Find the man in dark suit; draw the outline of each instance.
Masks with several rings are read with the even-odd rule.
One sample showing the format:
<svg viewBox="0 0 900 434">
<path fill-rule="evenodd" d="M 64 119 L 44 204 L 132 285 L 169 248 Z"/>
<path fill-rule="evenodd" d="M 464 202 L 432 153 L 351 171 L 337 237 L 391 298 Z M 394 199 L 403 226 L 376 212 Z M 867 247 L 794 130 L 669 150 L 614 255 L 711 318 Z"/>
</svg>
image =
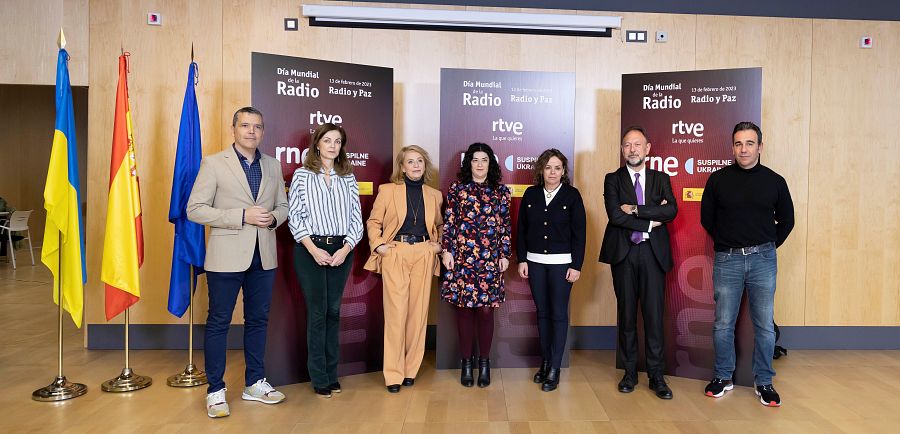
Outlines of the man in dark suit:
<svg viewBox="0 0 900 434">
<path fill-rule="evenodd" d="M 640 302 L 645 331 L 647 368 L 650 387 L 660 399 L 671 399 L 673 395 L 664 378 L 665 367 L 663 326 L 665 281 L 665 275 L 673 266 L 668 233 L 665 223 L 673 220 L 678 212 L 668 175 L 646 167 L 645 160 L 652 146 L 643 129 L 637 125 L 626 129 L 622 141 L 621 149 L 626 165 L 606 175 L 604 185 L 604 202 L 609 222 L 606 228 L 600 254 L 600 261 L 611 265 L 614 289 L 617 299 L 618 327 L 618 359 L 626 372 L 617 387 L 621 393 L 631 393 L 637 383 L 637 307 Z"/>
</svg>

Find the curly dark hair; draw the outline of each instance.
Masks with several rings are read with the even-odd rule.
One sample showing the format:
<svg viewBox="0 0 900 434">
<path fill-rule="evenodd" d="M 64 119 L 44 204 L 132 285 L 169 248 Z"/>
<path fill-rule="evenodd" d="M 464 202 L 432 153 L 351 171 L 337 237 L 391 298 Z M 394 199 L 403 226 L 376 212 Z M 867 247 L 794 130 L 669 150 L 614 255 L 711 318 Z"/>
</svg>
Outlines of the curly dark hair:
<svg viewBox="0 0 900 434">
<path fill-rule="evenodd" d="M 546 150 L 541 153 L 534 166 L 533 176 L 535 185 L 544 185 L 543 174 L 544 169 L 551 157 L 557 157 L 562 164 L 563 170 L 563 174 L 560 180 L 561 184 L 570 184 L 568 161 L 564 154 L 557 149 L 552 148 Z"/>
<path fill-rule="evenodd" d="M 460 183 L 468 183 L 473 181 L 472 174 L 472 160 L 476 152 L 483 152 L 488 155 L 489 165 L 486 182 L 491 186 L 495 187 L 501 184 L 502 176 L 500 168 L 493 150 L 485 143 L 476 142 L 470 145 L 465 152 L 462 164 L 460 170 L 457 175 L 457 178 Z"/>
</svg>

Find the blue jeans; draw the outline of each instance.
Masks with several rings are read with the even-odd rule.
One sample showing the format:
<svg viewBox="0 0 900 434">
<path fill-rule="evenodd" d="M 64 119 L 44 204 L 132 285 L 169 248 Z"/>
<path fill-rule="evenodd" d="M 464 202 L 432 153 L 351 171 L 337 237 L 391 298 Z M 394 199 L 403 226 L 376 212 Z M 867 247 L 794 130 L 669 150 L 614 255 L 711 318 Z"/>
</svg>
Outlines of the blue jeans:
<svg viewBox="0 0 900 434">
<path fill-rule="evenodd" d="M 213 393 L 225 387 L 223 379 L 226 362 L 226 339 L 239 291 L 243 288 L 244 316 L 245 385 L 249 386 L 264 377 L 264 358 L 267 333 L 267 327 L 275 270 L 263 270 L 257 245 L 250 267 L 244 272 L 207 272 L 209 307 L 204 340 L 205 367 L 208 379 L 208 393 Z"/>
<path fill-rule="evenodd" d="M 759 252 L 745 255 L 738 250 L 732 253 L 724 252 L 716 252 L 713 270 L 715 309 L 715 321 L 713 327 L 715 358 L 714 376 L 723 379 L 732 379 L 735 367 L 734 329 L 741 303 L 743 293 L 746 288 L 748 296 L 749 309 L 754 329 L 754 350 L 752 360 L 752 367 L 756 385 L 772 385 L 772 378 L 775 374 L 772 364 L 775 341 L 774 318 L 774 298 L 776 286 L 777 258 L 774 243 L 759 245 Z"/>
</svg>

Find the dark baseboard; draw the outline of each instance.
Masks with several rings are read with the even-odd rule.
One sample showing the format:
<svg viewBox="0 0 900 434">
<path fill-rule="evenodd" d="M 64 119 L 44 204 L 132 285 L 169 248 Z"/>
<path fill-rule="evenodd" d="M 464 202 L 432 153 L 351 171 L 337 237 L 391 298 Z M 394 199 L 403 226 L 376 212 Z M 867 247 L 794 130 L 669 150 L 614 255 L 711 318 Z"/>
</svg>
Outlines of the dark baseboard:
<svg viewBox="0 0 900 434">
<path fill-rule="evenodd" d="M 129 327 L 129 347 L 136 350 L 151 349 L 187 349 L 189 340 L 188 333 L 188 324 L 134 324 Z M 124 348 L 124 324 L 90 324 L 87 329 L 87 348 L 102 350 L 119 350 Z M 243 325 L 231 325 L 227 339 L 227 349 L 243 349 Z M 194 325 L 194 337 L 193 348 L 198 349 L 203 349 L 205 325 Z"/>
<path fill-rule="evenodd" d="M 787 349 L 808 350 L 895 350 L 900 349 L 900 327 L 894 326 L 779 326 L 781 336 L 777 343 Z"/>
<path fill-rule="evenodd" d="M 570 348 L 574 350 L 614 350 L 616 346 L 617 335 L 615 326 L 576 326 L 572 328 L 570 336 L 572 336 L 572 343 Z"/>
<path fill-rule="evenodd" d="M 778 344 L 786 348 L 800 350 L 900 350 L 900 326 L 782 326 Z M 187 349 L 188 345 L 187 325 L 179 324 L 137 324 L 130 327 L 129 343 L 131 349 Z M 571 329 L 571 349 L 582 350 L 613 350 L 616 345 L 616 328 L 612 326 L 576 326 Z M 124 328 L 122 324 L 90 324 L 87 330 L 88 336 L 87 349 L 115 350 L 124 348 Z M 228 349 L 239 349 L 243 347 L 243 325 L 232 325 L 228 337 Z M 437 326 L 428 324 L 426 334 L 426 349 L 435 350 Z M 194 325 L 194 349 L 203 349 L 203 334 L 205 325 Z"/>
</svg>

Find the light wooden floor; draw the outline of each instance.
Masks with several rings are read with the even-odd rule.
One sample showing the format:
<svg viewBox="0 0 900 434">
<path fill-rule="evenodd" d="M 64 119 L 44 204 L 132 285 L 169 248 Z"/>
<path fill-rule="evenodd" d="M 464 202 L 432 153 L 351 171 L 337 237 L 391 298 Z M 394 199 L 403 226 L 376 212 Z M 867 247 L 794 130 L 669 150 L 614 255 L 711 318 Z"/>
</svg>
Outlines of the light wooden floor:
<svg viewBox="0 0 900 434">
<path fill-rule="evenodd" d="M 749 388 L 738 388 L 718 401 L 702 395 L 704 381 L 669 378 L 676 397 L 671 401 L 659 401 L 646 387 L 645 377 L 636 392 L 624 396 L 614 389 L 621 373 L 613 369 L 612 351 L 575 351 L 571 368 L 564 370 L 560 390 L 544 394 L 531 381 L 531 369 L 495 369 L 493 383 L 488 389 L 464 388 L 458 384 L 458 371 L 434 371 L 430 354 L 415 386 L 393 395 L 386 392 L 379 372 L 340 379 L 345 391 L 329 400 L 314 397 L 307 383 L 281 387 L 288 397 L 283 404 L 271 406 L 239 400 L 244 365 L 241 352 L 230 352 L 226 382 L 234 386 L 228 393 L 232 416 L 214 421 L 205 416 L 205 387 L 178 390 L 165 385 L 166 377 L 183 369 L 186 359 L 185 351 L 132 351 L 132 365 L 137 373 L 154 377 L 152 387 L 125 395 L 100 392 L 99 383 L 118 375 L 124 363 L 122 351 L 90 351 L 83 349 L 83 334 L 67 320 L 65 324 L 65 372 L 69 379 L 89 385 L 87 395 L 61 403 L 41 403 L 30 400 L 31 391 L 50 382 L 57 370 L 56 308 L 51 299 L 49 274 L 43 266 L 21 265 L 15 272 L 5 260 L 0 260 L 0 384 L 4 385 L 0 398 L 0 432 L 244 432 L 475 433 L 680 432 L 695 433 L 718 432 L 803 433 L 856 432 L 865 433 L 900 432 L 900 351 L 791 351 L 789 356 L 776 362 L 776 384 L 785 406 L 775 409 L 761 406 Z"/>
</svg>

